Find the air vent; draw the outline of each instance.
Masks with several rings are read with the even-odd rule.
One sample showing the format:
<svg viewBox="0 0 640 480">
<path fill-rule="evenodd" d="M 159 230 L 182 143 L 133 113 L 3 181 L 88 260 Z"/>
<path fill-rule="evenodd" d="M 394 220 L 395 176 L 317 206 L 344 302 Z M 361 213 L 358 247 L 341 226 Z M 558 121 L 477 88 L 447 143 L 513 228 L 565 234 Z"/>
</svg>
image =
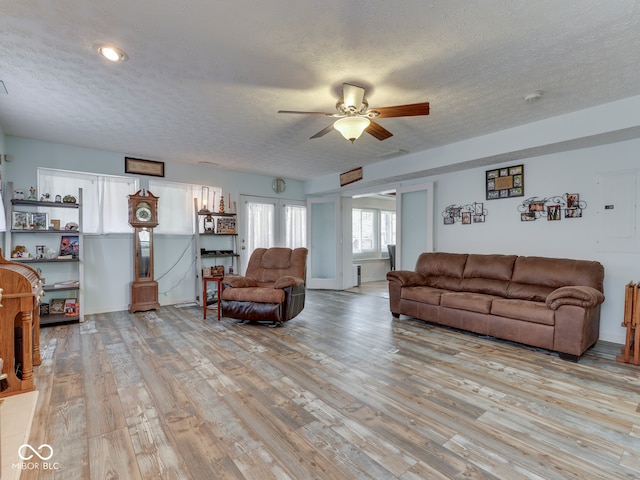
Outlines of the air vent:
<svg viewBox="0 0 640 480">
<path fill-rule="evenodd" d="M 388 159 L 407 154 L 410 153 L 406 150 L 402 149 L 398 149 L 390 152 L 379 154 L 377 157 L 381 159 Z"/>
<path fill-rule="evenodd" d="M 220 164 L 218 163 L 207 161 L 199 161 L 198 164 L 201 165 L 206 166 L 210 166 L 214 167 L 216 166 L 220 166 Z"/>
</svg>

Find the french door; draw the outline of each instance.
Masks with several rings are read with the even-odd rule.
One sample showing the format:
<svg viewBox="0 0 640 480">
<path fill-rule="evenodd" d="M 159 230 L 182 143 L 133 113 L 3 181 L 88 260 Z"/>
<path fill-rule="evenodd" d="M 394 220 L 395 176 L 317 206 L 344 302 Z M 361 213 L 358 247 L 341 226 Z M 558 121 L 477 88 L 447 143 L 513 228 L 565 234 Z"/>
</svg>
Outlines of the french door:
<svg viewBox="0 0 640 480">
<path fill-rule="evenodd" d="M 248 259 L 255 248 L 283 247 L 294 248 L 307 246 L 307 207 L 304 201 L 289 200 L 276 198 L 241 195 L 240 200 L 242 211 L 242 217 L 239 232 L 241 273 L 245 274 Z"/>
</svg>

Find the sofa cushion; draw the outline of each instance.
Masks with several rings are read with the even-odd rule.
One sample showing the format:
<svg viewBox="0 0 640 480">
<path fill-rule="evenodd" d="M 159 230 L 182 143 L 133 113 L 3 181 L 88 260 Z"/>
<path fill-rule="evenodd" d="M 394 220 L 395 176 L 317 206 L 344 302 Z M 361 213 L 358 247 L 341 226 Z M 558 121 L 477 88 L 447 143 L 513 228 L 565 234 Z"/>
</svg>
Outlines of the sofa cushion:
<svg viewBox="0 0 640 480">
<path fill-rule="evenodd" d="M 461 280 L 460 278 L 445 276 L 432 276 L 427 278 L 427 285 L 434 288 L 448 290 L 457 291 L 461 291 L 460 284 Z"/>
<path fill-rule="evenodd" d="M 438 306 L 440 303 L 441 295 L 447 291 L 445 290 L 424 286 L 417 286 L 413 287 L 403 287 L 401 293 L 401 298 L 404 300 L 409 300 Z"/>
<path fill-rule="evenodd" d="M 512 299 L 503 299 L 497 298 L 492 303 L 491 310 L 491 314 L 498 316 L 520 320 L 535 323 L 553 326 L 555 323 L 555 315 L 554 311 L 548 308 L 544 303 Z"/>
<path fill-rule="evenodd" d="M 509 283 L 506 281 L 490 279 L 474 278 L 465 278 L 460 281 L 459 287 L 459 291 L 487 294 L 491 295 L 495 295 L 503 297 L 507 297 L 507 290 Z"/>
<path fill-rule="evenodd" d="M 555 290 L 554 288 L 545 286 L 510 282 L 507 289 L 507 298 L 533 301 L 540 302 L 545 302 L 548 295 Z"/>
<path fill-rule="evenodd" d="M 222 300 L 240 301 L 264 303 L 282 303 L 285 299 L 285 294 L 284 290 L 271 288 L 259 287 L 249 287 L 245 288 L 227 288 L 222 291 Z"/>
<path fill-rule="evenodd" d="M 426 276 L 443 276 L 448 277 L 461 278 L 464 270 L 468 255 L 463 254 L 436 252 L 422 253 L 417 259 L 415 271 Z"/>
<path fill-rule="evenodd" d="M 573 285 L 579 285 L 590 286 L 598 290 L 603 291 L 604 268 L 600 263 L 595 261 L 577 260 L 558 258 L 534 257 L 518 257 L 515 263 L 511 282 L 535 285 L 541 285 L 554 288 Z"/>
<path fill-rule="evenodd" d="M 444 307 L 475 312 L 488 314 L 491 310 L 492 301 L 497 297 L 487 295 L 463 292 L 452 292 L 450 293 L 444 293 L 441 298 L 441 306 Z"/>
<path fill-rule="evenodd" d="M 514 266 L 517 256 L 515 255 L 498 255 L 500 254 L 489 255 L 469 254 L 464 270 L 463 275 L 464 279 L 475 278 L 492 279 L 506 281 L 511 280 Z"/>
</svg>

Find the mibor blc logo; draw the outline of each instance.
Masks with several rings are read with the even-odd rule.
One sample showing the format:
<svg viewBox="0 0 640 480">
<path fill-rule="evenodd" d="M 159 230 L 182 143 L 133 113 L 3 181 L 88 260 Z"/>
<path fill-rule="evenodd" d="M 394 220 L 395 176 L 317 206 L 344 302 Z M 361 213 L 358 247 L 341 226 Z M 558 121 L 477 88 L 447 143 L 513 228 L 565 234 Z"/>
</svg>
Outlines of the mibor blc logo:
<svg viewBox="0 0 640 480">
<path fill-rule="evenodd" d="M 29 444 L 22 444 L 18 450 L 18 455 L 22 462 L 16 464 L 12 464 L 12 469 L 27 470 L 60 470 L 60 464 L 56 462 L 48 462 L 53 456 L 54 452 L 52 447 L 48 444 L 43 444 L 36 448 L 35 448 Z"/>
</svg>

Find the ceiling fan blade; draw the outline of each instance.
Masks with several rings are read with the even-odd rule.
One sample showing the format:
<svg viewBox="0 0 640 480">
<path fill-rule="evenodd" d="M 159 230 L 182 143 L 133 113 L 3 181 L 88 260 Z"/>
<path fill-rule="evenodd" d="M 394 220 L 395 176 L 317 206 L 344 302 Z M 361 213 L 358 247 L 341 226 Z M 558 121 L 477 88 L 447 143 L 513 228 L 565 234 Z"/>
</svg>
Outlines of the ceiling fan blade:
<svg viewBox="0 0 640 480">
<path fill-rule="evenodd" d="M 367 110 L 367 115 L 373 118 L 384 118 L 397 117 L 410 116 L 429 115 L 429 103 L 427 102 L 413 104 L 387 107 L 373 108 Z"/>
<path fill-rule="evenodd" d="M 317 112 L 303 111 L 296 111 L 280 110 L 276 113 L 293 114 L 304 114 L 321 115 L 333 117 L 341 116 L 343 116 L 336 113 Z"/>
<path fill-rule="evenodd" d="M 317 133 L 310 137 L 310 139 L 318 138 L 323 136 L 330 132 L 330 131 L 334 129 L 334 128 L 333 124 L 331 124 L 325 128 Z"/>
<path fill-rule="evenodd" d="M 345 83 L 343 85 L 343 102 L 345 107 L 353 106 L 357 112 L 359 111 L 362 105 L 364 97 L 365 89 L 361 87 Z"/>
<path fill-rule="evenodd" d="M 371 120 L 369 126 L 364 130 L 368 133 L 376 138 L 381 141 L 393 136 L 393 134 L 384 128 L 379 124 Z"/>
</svg>

